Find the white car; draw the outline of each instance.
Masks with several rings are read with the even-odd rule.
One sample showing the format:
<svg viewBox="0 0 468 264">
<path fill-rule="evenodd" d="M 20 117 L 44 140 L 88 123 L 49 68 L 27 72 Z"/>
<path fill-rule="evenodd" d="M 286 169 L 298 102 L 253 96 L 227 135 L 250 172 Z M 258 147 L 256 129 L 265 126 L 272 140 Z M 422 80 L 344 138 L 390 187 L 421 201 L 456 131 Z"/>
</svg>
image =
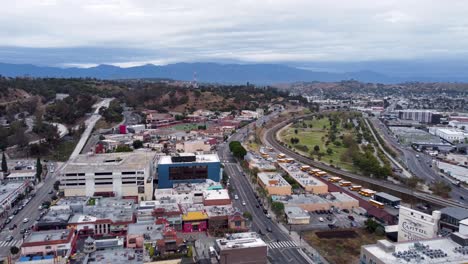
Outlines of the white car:
<svg viewBox="0 0 468 264">
<path fill-rule="evenodd" d="M 320 222 L 324 222 L 324 220 L 321 216 L 319 219 Z"/>
<path fill-rule="evenodd" d="M 26 223 L 30 220 L 28 218 L 24 218 L 23 221 L 23 223 Z"/>
<path fill-rule="evenodd" d="M 238 195 L 236 195 L 234 196 L 235 200 L 238 200 L 239 199 Z"/>
<path fill-rule="evenodd" d="M 243 206 L 246 206 L 246 204 L 244 200 L 242 203 Z"/>
</svg>

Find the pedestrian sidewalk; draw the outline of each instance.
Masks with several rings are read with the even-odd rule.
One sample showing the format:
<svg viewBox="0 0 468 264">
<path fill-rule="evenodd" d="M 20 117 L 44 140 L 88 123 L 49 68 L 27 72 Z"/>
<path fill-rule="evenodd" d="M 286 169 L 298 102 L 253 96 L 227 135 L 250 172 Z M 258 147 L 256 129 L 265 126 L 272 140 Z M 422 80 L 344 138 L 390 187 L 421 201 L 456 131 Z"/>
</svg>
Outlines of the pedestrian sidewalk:
<svg viewBox="0 0 468 264">
<path fill-rule="evenodd" d="M 289 235 L 292 240 L 293 241 L 302 248 L 311 253 L 306 255 L 308 256 L 312 255 L 313 257 L 312 256 L 313 263 L 319 263 L 328 264 L 328 262 L 319 254 L 317 250 L 316 250 L 308 244 L 305 240 L 301 239 L 299 234 L 295 231 L 291 231 L 290 235 Z M 288 234 L 289 230 L 281 223 L 277 224 L 283 231 L 284 232 Z"/>
</svg>

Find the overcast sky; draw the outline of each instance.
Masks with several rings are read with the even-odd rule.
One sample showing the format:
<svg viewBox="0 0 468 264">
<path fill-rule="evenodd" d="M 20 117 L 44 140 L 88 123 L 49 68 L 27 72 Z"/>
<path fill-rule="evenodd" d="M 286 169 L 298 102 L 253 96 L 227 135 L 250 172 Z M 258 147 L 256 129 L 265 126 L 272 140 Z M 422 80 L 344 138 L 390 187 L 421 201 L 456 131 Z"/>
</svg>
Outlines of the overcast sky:
<svg viewBox="0 0 468 264">
<path fill-rule="evenodd" d="M 421 0 L 325 0 L 321 1 L 307 0 L 226 0 L 174 0 L 168 1 L 146 0 L 94 0 L 59 1 L 49 0 L 0 0 L 0 62 L 25 63 L 68 66 L 73 65 L 86 66 L 105 63 L 123 66 L 139 65 L 148 63 L 159 64 L 200 61 L 226 62 L 297 63 L 320 61 L 349 61 L 406 60 L 440 58 L 465 58 L 468 54 L 468 1 L 444 0 L 439 1 Z"/>
</svg>

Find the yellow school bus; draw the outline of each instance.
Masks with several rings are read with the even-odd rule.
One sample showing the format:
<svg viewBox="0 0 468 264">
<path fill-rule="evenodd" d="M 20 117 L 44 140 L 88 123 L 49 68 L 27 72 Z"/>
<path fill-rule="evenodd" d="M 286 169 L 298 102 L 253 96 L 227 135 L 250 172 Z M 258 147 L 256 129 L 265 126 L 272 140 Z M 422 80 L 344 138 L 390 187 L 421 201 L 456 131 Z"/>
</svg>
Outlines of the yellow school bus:
<svg viewBox="0 0 468 264">
<path fill-rule="evenodd" d="M 277 154 L 277 158 L 279 159 L 283 159 L 286 158 L 286 155 L 282 153 L 278 153 L 280 154 Z"/>
<path fill-rule="evenodd" d="M 329 180 L 331 182 L 338 182 L 342 180 L 340 177 L 330 177 Z"/>
<path fill-rule="evenodd" d="M 311 167 L 307 165 L 304 165 L 300 167 L 301 171 L 307 172 L 308 171 L 309 171 Z"/>
<path fill-rule="evenodd" d="M 350 187 L 349 186 L 349 190 L 354 191 L 360 191 L 362 187 L 363 186 L 358 185 L 354 185 Z"/>
<path fill-rule="evenodd" d="M 327 176 L 327 172 L 321 171 L 317 171 L 316 173 L 315 171 L 315 176 L 319 177 L 323 177 Z"/>
<path fill-rule="evenodd" d="M 384 208 L 384 204 L 380 202 L 376 201 L 372 199 L 370 199 L 369 202 L 370 204 L 378 208 L 382 209 Z"/>
<path fill-rule="evenodd" d="M 344 187 L 351 186 L 352 183 L 349 181 L 341 181 L 340 184 L 340 186 Z"/>
<path fill-rule="evenodd" d="M 372 190 L 368 189 L 363 189 L 359 191 L 359 194 L 366 197 L 370 197 L 374 195 L 376 192 Z"/>
</svg>

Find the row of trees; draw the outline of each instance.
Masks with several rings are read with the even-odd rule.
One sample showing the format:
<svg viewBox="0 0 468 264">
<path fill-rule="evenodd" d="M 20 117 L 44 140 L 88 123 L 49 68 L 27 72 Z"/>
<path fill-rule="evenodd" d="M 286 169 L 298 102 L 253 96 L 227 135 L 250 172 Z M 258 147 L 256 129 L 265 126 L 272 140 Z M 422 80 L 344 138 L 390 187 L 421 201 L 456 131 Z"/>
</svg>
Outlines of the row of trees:
<svg viewBox="0 0 468 264">
<path fill-rule="evenodd" d="M 238 158 L 243 159 L 244 157 L 247 153 L 246 149 L 243 147 L 239 141 L 233 141 L 229 143 L 229 148 L 233 155 Z"/>
</svg>

